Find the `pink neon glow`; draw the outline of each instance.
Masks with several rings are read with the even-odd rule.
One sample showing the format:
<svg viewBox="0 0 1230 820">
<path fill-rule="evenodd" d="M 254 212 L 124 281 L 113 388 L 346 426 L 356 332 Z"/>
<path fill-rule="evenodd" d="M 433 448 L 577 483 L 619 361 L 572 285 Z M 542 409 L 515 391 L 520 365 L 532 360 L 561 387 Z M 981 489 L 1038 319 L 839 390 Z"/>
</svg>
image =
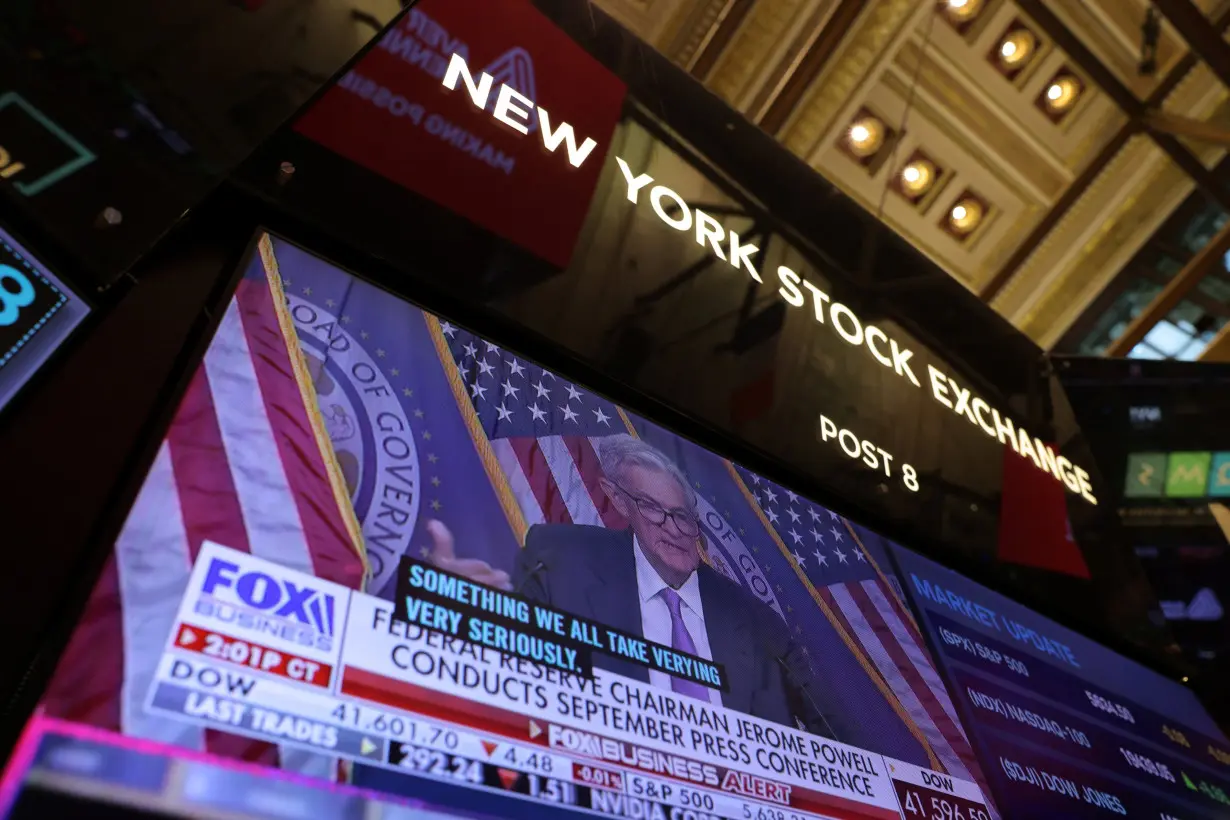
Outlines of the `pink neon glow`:
<svg viewBox="0 0 1230 820">
<path fill-rule="evenodd" d="M 138 738 L 129 737 L 94 727 L 45 717 L 37 712 L 27 725 L 0 780 L 0 818 L 6 816 L 20 788 L 21 782 L 30 766 L 41 739 L 49 734 L 76 738 L 152 755 L 202 763 L 214 767 L 252 774 L 265 779 L 302 784 L 311 788 L 358 796 L 383 803 L 391 803 L 418 808 L 430 808 L 429 804 L 422 801 L 397 797 L 384 793 L 274 769 Z"/>
</svg>

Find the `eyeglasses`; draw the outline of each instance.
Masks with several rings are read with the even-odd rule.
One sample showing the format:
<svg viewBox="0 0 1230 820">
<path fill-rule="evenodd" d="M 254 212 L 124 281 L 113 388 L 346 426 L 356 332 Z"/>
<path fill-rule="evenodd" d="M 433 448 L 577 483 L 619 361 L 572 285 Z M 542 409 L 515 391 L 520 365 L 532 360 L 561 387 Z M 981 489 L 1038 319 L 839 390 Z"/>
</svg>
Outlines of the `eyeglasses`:
<svg viewBox="0 0 1230 820">
<path fill-rule="evenodd" d="M 698 536 L 700 529 L 698 519 L 691 513 L 681 509 L 667 510 L 655 501 L 634 494 L 620 485 L 611 482 L 617 489 L 633 501 L 642 517 L 652 524 L 657 525 L 663 525 L 667 518 L 671 519 L 678 530 L 684 535 L 689 537 Z"/>
</svg>

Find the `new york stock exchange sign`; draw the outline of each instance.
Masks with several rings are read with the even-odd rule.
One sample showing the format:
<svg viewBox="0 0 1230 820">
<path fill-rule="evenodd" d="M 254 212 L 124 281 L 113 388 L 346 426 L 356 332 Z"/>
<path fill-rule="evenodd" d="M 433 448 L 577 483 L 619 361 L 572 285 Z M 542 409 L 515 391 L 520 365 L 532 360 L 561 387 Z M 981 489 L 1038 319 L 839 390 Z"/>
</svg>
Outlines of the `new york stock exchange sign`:
<svg viewBox="0 0 1230 820">
<path fill-rule="evenodd" d="M 1028 460 L 1036 467 L 1091 504 L 1097 504 L 1088 472 L 1053 450 L 950 375 L 930 364 L 915 371 L 912 351 L 874 325 L 864 323 L 848 306 L 836 301 L 797 272 L 781 264 L 776 270 L 779 297 L 793 308 L 805 309 L 810 305 L 815 321 L 848 345 L 865 348 L 875 362 L 921 389 L 926 390 L 933 400 Z M 591 137 L 579 140 L 574 128 L 505 83 L 496 90 L 493 76 L 480 72 L 475 76 L 462 56 L 453 54 L 441 83 L 452 92 L 462 88 L 477 108 L 486 110 L 498 121 L 529 139 L 533 117 L 540 126 L 535 130 L 545 149 L 553 154 L 564 148 L 561 158 L 578 169 L 591 157 L 597 144 Z M 699 245 L 759 283 L 765 282 L 754 259 L 759 247 L 742 241 L 738 233 L 721 225 L 713 216 L 690 206 L 675 191 L 644 173 L 638 174 L 624 159 L 615 157 L 626 186 L 627 200 L 635 206 L 648 205 L 666 226 L 689 235 Z"/>
</svg>

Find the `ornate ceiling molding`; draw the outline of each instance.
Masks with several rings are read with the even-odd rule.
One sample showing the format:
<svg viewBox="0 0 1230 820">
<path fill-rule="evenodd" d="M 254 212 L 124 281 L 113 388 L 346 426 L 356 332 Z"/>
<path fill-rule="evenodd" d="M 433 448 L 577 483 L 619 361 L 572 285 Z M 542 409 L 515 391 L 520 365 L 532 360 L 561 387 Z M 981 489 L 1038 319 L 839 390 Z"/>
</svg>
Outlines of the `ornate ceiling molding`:
<svg viewBox="0 0 1230 820">
<path fill-rule="evenodd" d="M 732 4 L 734 0 L 699 0 L 678 10 L 666 32 L 660 48 L 667 57 L 690 71 L 706 45 L 710 41 Z"/>
<path fill-rule="evenodd" d="M 838 115 L 848 107 L 855 92 L 878 76 L 888 55 L 914 26 L 919 18 L 932 10 L 929 2 L 920 3 L 915 0 L 882 0 L 869 4 L 839 50 L 813 84 L 794 117 L 789 120 L 779 137 L 789 150 L 802 157 L 811 157 L 817 144 L 831 129 Z"/>
<path fill-rule="evenodd" d="M 1141 244 L 1132 238 L 1151 235 L 1194 186 L 1190 179 L 1172 163 L 1161 163 L 1146 185 L 1123 201 L 1112 217 L 1098 233 L 1084 245 L 1064 275 L 1056 278 L 1018 325 L 1028 335 L 1043 346 L 1053 345 L 1089 303 L 1104 288 Z"/>
<path fill-rule="evenodd" d="M 759 73 L 765 61 L 780 56 L 781 48 L 808 4 L 808 0 L 758 0 L 706 82 L 709 88 L 738 109 L 749 86 Z"/>
</svg>

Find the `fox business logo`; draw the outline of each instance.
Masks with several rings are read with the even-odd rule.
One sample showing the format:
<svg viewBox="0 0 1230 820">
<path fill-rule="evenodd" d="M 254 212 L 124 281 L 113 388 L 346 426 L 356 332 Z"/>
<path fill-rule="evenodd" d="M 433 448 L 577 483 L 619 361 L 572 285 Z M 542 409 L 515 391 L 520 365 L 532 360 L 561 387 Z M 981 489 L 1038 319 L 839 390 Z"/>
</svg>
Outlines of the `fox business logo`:
<svg viewBox="0 0 1230 820">
<path fill-rule="evenodd" d="M 211 560 L 202 583 L 201 594 L 195 605 L 195 612 L 207 618 L 300 645 L 331 652 L 335 638 L 336 601 L 335 596 L 292 581 L 276 578 L 269 574 L 255 570 L 244 571 L 238 564 L 216 557 Z"/>
</svg>

